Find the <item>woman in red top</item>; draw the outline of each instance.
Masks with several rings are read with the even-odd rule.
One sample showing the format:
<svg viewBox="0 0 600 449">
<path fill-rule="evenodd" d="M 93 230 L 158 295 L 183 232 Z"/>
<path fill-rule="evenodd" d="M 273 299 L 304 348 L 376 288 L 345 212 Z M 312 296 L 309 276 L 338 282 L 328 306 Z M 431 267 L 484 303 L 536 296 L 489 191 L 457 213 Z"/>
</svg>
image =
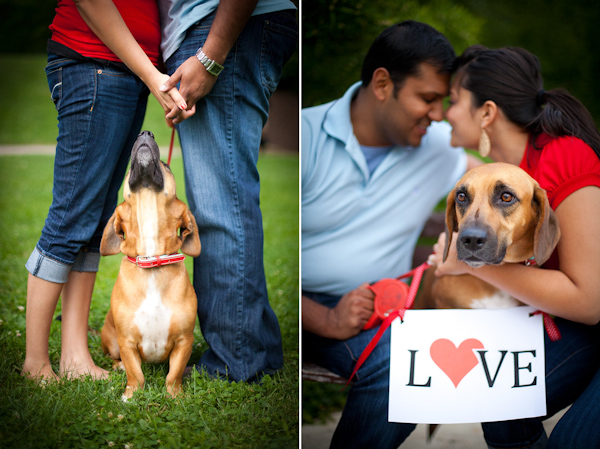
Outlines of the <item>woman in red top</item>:
<svg viewBox="0 0 600 449">
<path fill-rule="evenodd" d="M 46 70 L 50 91 L 58 113 L 58 134 L 54 170 L 53 199 L 41 236 L 26 265 L 29 272 L 27 293 L 26 332 L 26 354 L 22 374 L 33 379 L 53 379 L 57 377 L 50 364 L 48 345 L 50 327 L 59 296 L 62 295 L 62 347 L 59 372 L 61 376 L 74 377 L 90 375 L 94 378 L 106 378 L 107 372 L 94 364 L 89 352 L 87 342 L 88 317 L 92 293 L 99 262 L 99 246 L 103 228 L 114 210 L 133 144 L 140 131 L 144 117 L 149 89 L 161 104 L 168 118 L 181 120 L 192 114 L 175 88 L 163 94 L 159 89 L 169 77 L 155 68 L 159 60 L 160 26 L 158 7 L 154 0 L 59 0 L 54 20 L 50 28 L 53 34 L 48 46 L 48 63 Z"/>
<path fill-rule="evenodd" d="M 434 249 L 438 275 L 470 273 L 505 291 L 525 303 L 556 316 L 563 338 L 557 342 L 546 341 L 546 373 L 548 417 L 575 402 L 555 428 L 550 439 L 550 447 L 600 447 L 600 409 L 596 406 L 600 400 L 600 325 L 600 224 L 600 135 L 589 113 L 582 104 L 563 89 L 544 91 L 539 59 L 521 48 L 488 49 L 481 46 L 474 46 L 467 49 L 459 59 L 457 72 L 450 91 L 450 106 L 445 116 L 452 126 L 452 145 L 478 148 L 495 161 L 515 164 L 527 171 L 546 191 L 561 228 L 561 238 L 553 257 L 542 267 L 530 267 L 519 263 L 473 268 L 457 260 L 454 246 L 446 262 L 441 261 L 442 237 Z M 484 435 L 490 447 L 543 447 L 547 438 L 539 418 L 498 423 L 483 423 Z"/>
</svg>

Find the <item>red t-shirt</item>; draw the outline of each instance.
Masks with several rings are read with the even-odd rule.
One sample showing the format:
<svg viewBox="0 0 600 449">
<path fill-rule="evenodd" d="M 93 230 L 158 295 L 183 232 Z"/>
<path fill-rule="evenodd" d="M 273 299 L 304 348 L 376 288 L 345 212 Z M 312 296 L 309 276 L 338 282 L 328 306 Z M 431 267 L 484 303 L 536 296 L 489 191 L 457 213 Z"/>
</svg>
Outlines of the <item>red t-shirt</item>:
<svg viewBox="0 0 600 449">
<path fill-rule="evenodd" d="M 73 0 L 58 0 L 55 17 L 49 28 L 52 32 L 52 40 L 57 42 L 86 57 L 118 62 L 122 62 L 91 30 L 80 15 Z M 160 20 L 158 6 L 156 0 L 113 0 L 123 19 L 132 34 L 154 65 L 158 65 L 160 48 Z"/>
<path fill-rule="evenodd" d="M 595 186 L 600 187 L 600 159 L 595 153 L 592 148 L 580 139 L 575 137 L 567 136 L 555 138 L 542 133 L 536 140 L 536 145 L 540 150 L 534 148 L 530 143 L 520 164 L 520 168 L 524 170 L 538 182 L 542 188 L 546 190 L 550 205 L 554 211 L 566 197 L 577 190 L 587 186 Z M 544 268 L 559 269 L 557 251 L 555 250 L 551 258 L 544 264 Z"/>
</svg>

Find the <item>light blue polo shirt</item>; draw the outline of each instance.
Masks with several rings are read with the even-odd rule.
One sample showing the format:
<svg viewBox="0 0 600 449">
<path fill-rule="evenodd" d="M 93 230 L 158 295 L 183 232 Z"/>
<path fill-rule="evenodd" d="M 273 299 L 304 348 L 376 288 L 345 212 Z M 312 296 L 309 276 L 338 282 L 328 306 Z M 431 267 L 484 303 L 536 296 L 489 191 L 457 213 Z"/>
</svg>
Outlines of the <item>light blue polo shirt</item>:
<svg viewBox="0 0 600 449">
<path fill-rule="evenodd" d="M 161 26 L 163 30 L 162 37 L 161 46 L 164 62 L 177 50 L 183 41 L 187 30 L 197 22 L 210 14 L 217 9 L 220 0 L 159 0 L 159 6 L 161 18 Z M 259 0 L 252 15 L 256 15 L 289 9 L 296 9 L 295 5 L 289 0 Z"/>
<path fill-rule="evenodd" d="M 467 159 L 463 149 L 450 147 L 450 126 L 445 122 L 432 122 L 418 148 L 395 146 L 375 169 L 371 175 L 364 155 L 354 134 L 350 117 L 350 104 L 361 83 L 356 83 L 337 101 L 302 110 L 301 170 L 302 182 L 302 290 L 341 296 L 365 282 L 371 282 L 388 277 L 397 277 L 410 269 L 415 246 L 424 224 L 439 201 L 444 198 L 466 171 Z"/>
</svg>

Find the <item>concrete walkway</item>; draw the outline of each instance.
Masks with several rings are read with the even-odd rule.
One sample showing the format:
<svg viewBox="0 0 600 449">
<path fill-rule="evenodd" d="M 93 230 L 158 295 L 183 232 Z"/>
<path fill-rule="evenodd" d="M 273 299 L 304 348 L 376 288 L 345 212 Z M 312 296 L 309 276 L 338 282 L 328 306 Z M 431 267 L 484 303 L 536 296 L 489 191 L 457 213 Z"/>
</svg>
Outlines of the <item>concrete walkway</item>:
<svg viewBox="0 0 600 449">
<path fill-rule="evenodd" d="M 54 155 L 55 151 L 55 145 L 0 145 L 0 156 L 7 155 Z M 179 146 L 174 145 L 173 150 L 173 157 L 181 157 L 181 151 Z M 168 147 L 160 147 L 161 157 L 166 159 L 168 155 Z"/>
<path fill-rule="evenodd" d="M 420 424 L 401 446 L 401 449 L 487 449 L 480 424 L 445 424 L 437 428 L 430 442 L 427 442 L 428 425 Z M 327 449 L 341 413 L 334 413 L 330 422 L 320 425 L 302 425 L 302 449 Z M 565 410 L 544 422 L 544 426 L 549 436 L 552 429 L 566 410 Z"/>
<path fill-rule="evenodd" d="M 55 149 L 55 145 L 0 145 L 0 156 L 7 155 L 54 155 Z M 282 154 L 299 155 L 298 151 L 292 148 L 270 143 L 268 143 L 260 147 L 261 154 Z M 169 146 L 160 146 L 161 159 L 166 160 L 168 156 Z M 177 143 L 173 147 L 173 152 L 172 157 L 177 158 L 181 158 L 181 149 Z"/>
</svg>

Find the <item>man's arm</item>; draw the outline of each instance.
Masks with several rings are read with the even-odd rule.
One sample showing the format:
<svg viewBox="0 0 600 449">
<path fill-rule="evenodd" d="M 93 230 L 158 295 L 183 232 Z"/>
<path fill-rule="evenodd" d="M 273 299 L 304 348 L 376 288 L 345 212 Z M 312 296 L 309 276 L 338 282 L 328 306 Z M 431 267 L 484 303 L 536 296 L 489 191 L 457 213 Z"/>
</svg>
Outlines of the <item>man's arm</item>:
<svg viewBox="0 0 600 449">
<path fill-rule="evenodd" d="M 329 308 L 302 295 L 302 317 L 303 329 L 320 336 L 333 339 L 345 340 L 358 334 L 371 316 L 374 309 L 373 304 L 374 294 L 371 290 L 367 288 L 368 284 L 366 283 L 356 289 L 344 295 L 334 308 Z"/>
<path fill-rule="evenodd" d="M 210 31 L 202 48 L 207 57 L 223 65 L 227 56 L 253 12 L 258 0 L 220 0 Z M 202 98 L 209 93 L 217 80 L 217 76 L 211 75 L 194 55 L 181 64 L 160 90 L 167 91 L 181 82 L 179 90 L 185 101 L 189 110 Z M 173 123 L 178 123 L 178 118 Z"/>
</svg>

